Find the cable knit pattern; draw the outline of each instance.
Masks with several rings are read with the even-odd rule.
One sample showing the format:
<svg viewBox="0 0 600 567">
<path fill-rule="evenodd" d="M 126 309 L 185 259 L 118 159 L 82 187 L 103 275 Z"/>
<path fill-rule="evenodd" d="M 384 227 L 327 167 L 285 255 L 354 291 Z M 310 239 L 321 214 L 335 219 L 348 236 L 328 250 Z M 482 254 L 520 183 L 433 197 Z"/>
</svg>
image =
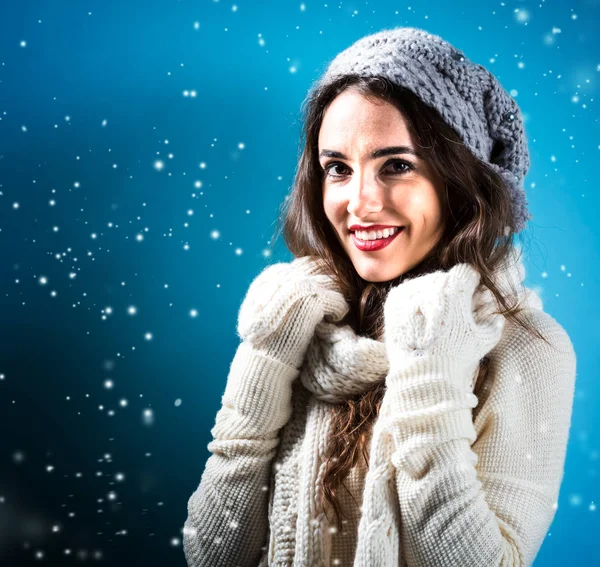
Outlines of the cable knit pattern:
<svg viewBox="0 0 600 567">
<path fill-rule="evenodd" d="M 329 550 L 327 555 L 330 559 L 330 565 L 352 565 L 354 560 L 356 548 L 358 527 L 361 515 L 361 510 L 364 486 L 367 470 L 364 460 L 361 455 L 356 465 L 351 470 L 343 482 L 344 487 L 337 491 L 338 501 L 346 519 L 342 520 L 342 529 L 338 532 L 333 520 L 334 514 L 332 507 L 327 503 L 327 513 L 332 523 L 326 522 L 324 533 L 325 538 L 324 545 Z M 365 431 L 366 443 L 370 441 L 373 427 L 367 427 Z"/>
<path fill-rule="evenodd" d="M 454 128 L 470 151 L 481 160 L 487 163 L 502 177 L 510 192 L 515 232 L 520 232 L 532 216 L 527 209 L 527 202 L 523 184 L 530 162 L 522 115 L 516 101 L 484 66 L 470 61 L 462 52 L 440 37 L 418 28 L 397 27 L 362 37 L 332 60 L 323 75 L 315 81 L 308 93 L 307 99 L 313 97 L 324 87 L 340 76 L 354 74 L 366 77 L 383 77 L 414 92 L 424 103 L 436 109 L 445 121 Z"/>
<path fill-rule="evenodd" d="M 550 342 L 549 346 L 509 320 L 494 327 L 490 293 L 478 286 L 469 265 L 430 274 L 400 284 L 386 300 L 386 334 L 383 343 L 356 335 L 349 326 L 325 320 L 317 325 L 300 370 L 286 365 L 242 341 L 233 360 L 209 449 L 211 453 L 198 488 L 190 498 L 184 533 L 184 550 L 189 566 L 326 567 L 336 565 L 372 567 L 420 566 L 531 566 L 554 516 L 562 477 L 571 417 L 576 368 L 575 352 L 566 331 L 542 309 L 541 299 L 532 291 L 521 286 L 518 292 L 527 316 Z M 345 563 L 338 556 L 341 534 L 332 534 L 319 502 L 330 423 L 330 404 L 362 391 L 382 379 L 387 386 L 378 417 L 371 428 L 369 469 L 355 468 L 351 475 L 360 475 L 360 510 L 350 516 L 355 537 L 350 537 Z M 486 381 L 472 393 L 475 361 L 469 361 L 468 348 L 479 344 L 462 333 L 496 330 L 495 345 L 488 341 L 490 368 Z M 495 275 L 498 286 L 509 280 L 521 283 L 525 274 L 523 264 L 507 264 Z M 451 333 L 429 331 L 442 322 L 466 338 L 463 356 L 453 356 Z M 433 289 L 438 289 L 441 311 L 425 308 Z M 317 263 L 305 261 L 301 265 L 307 275 L 314 275 Z M 405 318 L 411 314 L 419 316 L 408 327 Z M 471 356 L 482 355 L 475 347 Z"/>
</svg>

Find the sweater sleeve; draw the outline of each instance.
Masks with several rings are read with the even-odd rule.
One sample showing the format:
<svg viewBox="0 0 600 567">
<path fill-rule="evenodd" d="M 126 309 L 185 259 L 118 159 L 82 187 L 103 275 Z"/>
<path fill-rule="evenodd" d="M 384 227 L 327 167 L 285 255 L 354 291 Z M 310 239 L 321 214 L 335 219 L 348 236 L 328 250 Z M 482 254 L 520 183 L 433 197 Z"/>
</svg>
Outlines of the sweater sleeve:
<svg viewBox="0 0 600 567">
<path fill-rule="evenodd" d="M 410 567 L 434 567 L 464 565 L 470 567 L 531 566 L 555 515 L 567 448 L 576 375 L 576 358 L 572 343 L 563 328 L 549 315 L 533 308 L 530 319 L 548 340 L 550 346 L 509 320 L 498 346 L 490 353 L 491 363 L 486 381 L 478 391 L 479 399 L 472 392 L 459 392 L 460 376 L 450 379 L 452 373 L 466 372 L 448 359 L 416 358 L 408 367 L 389 372 L 388 383 L 391 395 L 391 432 L 394 443 L 393 461 L 401 519 L 401 545 Z"/>
<path fill-rule="evenodd" d="M 211 455 L 208 459 L 198 487 L 188 501 L 188 513 L 183 532 L 183 546 L 188 567 L 256 567 L 264 552 L 268 537 L 268 506 L 271 463 L 279 443 L 278 433 L 291 416 L 292 384 L 299 371 L 256 350 L 246 342 L 241 342 L 231 364 L 221 407 L 216 416 L 216 421 L 211 433 L 214 439 L 207 445 Z"/>
</svg>

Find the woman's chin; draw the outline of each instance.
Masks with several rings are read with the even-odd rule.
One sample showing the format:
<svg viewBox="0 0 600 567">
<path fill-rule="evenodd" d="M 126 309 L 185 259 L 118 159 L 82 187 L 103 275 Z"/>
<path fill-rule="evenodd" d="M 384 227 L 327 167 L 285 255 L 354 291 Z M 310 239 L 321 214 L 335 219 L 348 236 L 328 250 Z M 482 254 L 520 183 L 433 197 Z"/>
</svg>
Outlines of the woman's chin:
<svg viewBox="0 0 600 567">
<path fill-rule="evenodd" d="M 404 271 L 402 266 L 391 267 L 390 265 L 380 264 L 376 261 L 372 261 L 365 262 L 363 261 L 353 264 L 359 276 L 364 280 L 373 283 L 378 283 L 390 281 L 401 275 Z"/>
</svg>

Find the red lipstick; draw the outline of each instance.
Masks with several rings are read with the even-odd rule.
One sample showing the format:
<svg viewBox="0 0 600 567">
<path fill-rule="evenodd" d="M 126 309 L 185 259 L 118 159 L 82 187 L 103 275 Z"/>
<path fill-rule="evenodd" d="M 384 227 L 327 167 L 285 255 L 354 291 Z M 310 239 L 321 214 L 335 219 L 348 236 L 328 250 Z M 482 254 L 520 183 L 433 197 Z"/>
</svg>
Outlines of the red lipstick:
<svg viewBox="0 0 600 567">
<path fill-rule="evenodd" d="M 392 235 L 388 237 L 374 240 L 360 240 L 353 231 L 352 238 L 355 245 L 359 250 L 368 252 L 375 251 L 379 250 L 387 246 L 398 236 L 403 233 L 405 227 L 401 227 L 399 230 Z"/>
</svg>

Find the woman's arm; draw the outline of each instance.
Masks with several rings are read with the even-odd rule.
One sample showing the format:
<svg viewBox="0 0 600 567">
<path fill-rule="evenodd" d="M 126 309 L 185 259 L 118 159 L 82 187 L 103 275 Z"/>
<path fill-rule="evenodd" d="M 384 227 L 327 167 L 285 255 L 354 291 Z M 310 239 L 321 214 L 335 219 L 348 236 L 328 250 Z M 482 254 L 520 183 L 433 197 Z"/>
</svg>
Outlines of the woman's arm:
<svg viewBox="0 0 600 567">
<path fill-rule="evenodd" d="M 452 357 L 436 356 L 416 357 L 388 377 L 395 450 L 392 460 L 396 468 L 396 485 L 401 515 L 401 544 L 410 567 L 425 566 L 531 566 L 554 517 L 564 466 L 571 416 L 576 370 L 576 359 L 572 343 L 563 328 L 548 314 L 536 309 L 529 311 L 533 323 L 550 342 L 551 346 L 533 337 L 518 325 L 510 324 L 496 348 L 490 354 L 491 362 L 488 378 L 479 394 L 481 406 L 473 423 L 471 409 L 477 403 L 470 400 L 470 391 L 460 387 L 470 379 Z"/>
<path fill-rule="evenodd" d="M 243 341 L 238 348 L 230 368 L 227 385 L 212 433 L 214 440 L 207 446 L 211 453 L 198 487 L 189 500 L 183 539 L 185 556 L 190 567 L 229 567 L 233 565 L 256 567 L 267 543 L 268 533 L 268 509 L 270 465 L 279 442 L 278 432 L 290 418 L 292 383 L 300 371 L 263 354 Z"/>
<path fill-rule="evenodd" d="M 321 275 L 312 257 L 303 257 L 288 263 L 273 264 L 264 269 L 250 285 L 238 314 L 237 332 L 242 341 L 231 364 L 225 391 L 212 433 L 214 440 L 207 446 L 211 453 L 198 487 L 188 502 L 188 517 L 184 526 L 184 551 L 189 567 L 206 567 L 257 566 L 268 539 L 268 509 L 271 463 L 279 443 L 279 431 L 288 422 L 292 412 L 292 384 L 298 375 L 309 343 L 314 335 L 316 325 L 324 319 L 341 320 L 349 308 L 342 294 L 331 286 L 328 277 Z"/>
</svg>

